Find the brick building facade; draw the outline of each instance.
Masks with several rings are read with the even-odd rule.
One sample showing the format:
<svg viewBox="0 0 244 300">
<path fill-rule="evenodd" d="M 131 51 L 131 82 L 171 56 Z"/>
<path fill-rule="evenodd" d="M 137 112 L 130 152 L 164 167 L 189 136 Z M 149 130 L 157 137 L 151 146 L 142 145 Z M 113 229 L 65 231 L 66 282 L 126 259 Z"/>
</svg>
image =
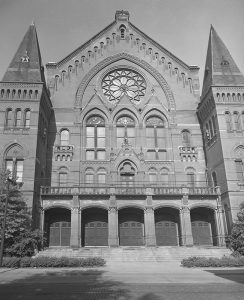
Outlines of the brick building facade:
<svg viewBox="0 0 244 300">
<path fill-rule="evenodd" d="M 142 32 L 129 21 L 129 12 L 118 10 L 112 23 L 58 63 L 48 63 L 44 74 L 35 26 L 30 26 L 0 84 L 1 118 L 1 158 L 4 166 L 17 176 L 17 180 L 25 182 L 22 189 L 33 212 L 33 222 L 43 230 L 48 239 L 48 246 L 70 246 L 76 248 L 84 246 L 122 246 L 213 245 L 224 246 L 225 237 L 238 210 L 244 193 L 243 161 L 244 155 L 244 108 L 244 79 L 229 52 L 211 26 L 202 95 L 199 90 L 198 67 L 188 65 Z"/>
</svg>

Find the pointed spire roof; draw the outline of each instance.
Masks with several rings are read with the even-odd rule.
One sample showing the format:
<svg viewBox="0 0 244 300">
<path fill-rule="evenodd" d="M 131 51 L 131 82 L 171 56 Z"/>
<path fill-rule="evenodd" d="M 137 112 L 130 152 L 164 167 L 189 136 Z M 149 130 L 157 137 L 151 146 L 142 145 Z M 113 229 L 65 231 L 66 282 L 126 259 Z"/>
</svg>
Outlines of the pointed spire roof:
<svg viewBox="0 0 244 300">
<path fill-rule="evenodd" d="M 40 50 L 35 25 L 33 22 L 29 27 L 23 39 L 6 72 L 4 76 L 2 81 L 7 82 L 19 82 L 32 83 L 43 82 L 45 81 L 44 76 L 44 71 L 42 65 Z"/>
<path fill-rule="evenodd" d="M 208 46 L 204 77 L 202 95 L 206 93 L 208 89 L 211 85 L 220 86 L 244 85 L 244 76 L 240 71 L 230 53 L 225 45 L 221 39 L 218 35 L 213 26 L 211 24 Z"/>
</svg>

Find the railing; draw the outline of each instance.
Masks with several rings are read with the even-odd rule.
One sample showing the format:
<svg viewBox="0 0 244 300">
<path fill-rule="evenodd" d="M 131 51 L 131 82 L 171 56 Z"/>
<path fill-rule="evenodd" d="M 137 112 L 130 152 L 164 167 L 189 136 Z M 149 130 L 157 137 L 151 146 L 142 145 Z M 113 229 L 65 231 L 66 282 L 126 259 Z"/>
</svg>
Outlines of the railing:
<svg viewBox="0 0 244 300">
<path fill-rule="evenodd" d="M 63 146 L 58 145 L 54 146 L 54 152 L 63 152 L 61 153 L 65 152 L 65 153 L 67 152 L 71 153 L 69 152 L 73 152 L 73 148 L 75 148 L 71 145 L 69 145 Z"/>
<path fill-rule="evenodd" d="M 194 195 L 218 195 L 217 188 L 207 187 L 199 187 L 165 186 L 153 186 L 149 185 L 139 186 L 133 186 L 111 185 L 96 186 L 88 185 L 82 185 L 84 186 L 70 187 L 59 187 L 45 186 L 41 187 L 41 195 L 181 195 L 185 194 Z"/>
</svg>

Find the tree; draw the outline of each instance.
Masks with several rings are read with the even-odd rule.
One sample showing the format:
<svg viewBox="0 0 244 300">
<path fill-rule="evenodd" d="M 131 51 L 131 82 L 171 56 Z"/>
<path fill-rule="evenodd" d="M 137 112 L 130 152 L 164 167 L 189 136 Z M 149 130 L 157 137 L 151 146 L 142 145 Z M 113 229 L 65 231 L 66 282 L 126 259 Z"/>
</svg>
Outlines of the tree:
<svg viewBox="0 0 244 300">
<path fill-rule="evenodd" d="M 6 221 L 5 237 L 4 244 L 4 254 L 11 256 L 29 256 L 34 254 L 35 249 L 40 249 L 42 242 L 41 232 L 37 231 L 31 231 L 31 215 L 28 209 L 26 202 L 20 189 L 20 185 L 8 181 L 9 173 L 1 171 L 0 174 L 0 195 L 1 193 L 0 202 L 0 229 L 2 233 L 2 230 L 6 200 L 6 196 L 8 199 Z M 2 237 L 1 235 L 0 241 Z"/>
<path fill-rule="evenodd" d="M 233 253 L 237 253 L 241 255 L 244 255 L 244 204 L 243 202 L 240 206 L 240 211 L 237 215 L 237 221 L 233 224 L 231 233 L 229 237 L 230 248 L 235 252 Z"/>
</svg>

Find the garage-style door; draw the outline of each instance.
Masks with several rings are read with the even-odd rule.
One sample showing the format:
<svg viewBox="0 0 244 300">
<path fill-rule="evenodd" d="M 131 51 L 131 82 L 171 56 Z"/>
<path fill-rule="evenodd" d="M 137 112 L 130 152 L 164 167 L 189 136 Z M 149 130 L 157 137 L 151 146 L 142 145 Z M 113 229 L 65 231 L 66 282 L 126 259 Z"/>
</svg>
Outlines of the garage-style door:
<svg viewBox="0 0 244 300">
<path fill-rule="evenodd" d="M 177 246 L 178 244 L 178 234 L 177 225 L 175 222 L 167 221 L 158 221 L 160 222 L 156 222 L 155 227 L 156 238 L 156 242 L 158 246 Z"/>
<path fill-rule="evenodd" d="M 107 222 L 95 221 L 91 222 L 89 222 L 85 224 L 84 232 L 85 238 L 85 246 L 107 246 L 108 244 L 108 226 Z"/>
<path fill-rule="evenodd" d="M 71 223 L 69 222 L 56 222 L 51 224 L 50 225 L 49 244 L 49 246 L 68 246 L 70 245 L 70 241 Z"/>
<path fill-rule="evenodd" d="M 134 221 L 128 221 L 120 223 L 119 227 L 119 231 L 120 245 L 123 246 L 140 246 L 144 244 L 144 236 L 143 238 L 144 227 L 143 223 Z"/>
<path fill-rule="evenodd" d="M 211 245 L 213 244 L 211 232 L 211 224 L 207 222 L 203 221 L 193 221 L 192 224 L 192 229 L 193 241 L 194 245 Z"/>
</svg>

